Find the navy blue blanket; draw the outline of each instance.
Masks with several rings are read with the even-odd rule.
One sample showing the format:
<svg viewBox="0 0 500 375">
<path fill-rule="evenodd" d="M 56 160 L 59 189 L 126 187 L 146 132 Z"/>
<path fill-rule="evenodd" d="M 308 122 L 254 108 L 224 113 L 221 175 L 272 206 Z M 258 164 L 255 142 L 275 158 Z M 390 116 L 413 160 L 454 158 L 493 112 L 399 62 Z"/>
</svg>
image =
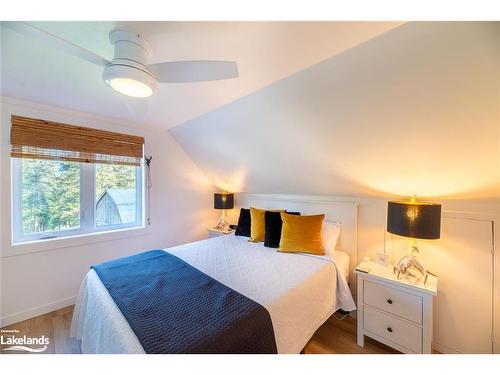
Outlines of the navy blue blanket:
<svg viewBox="0 0 500 375">
<path fill-rule="evenodd" d="M 141 343 L 146 353 L 277 353 L 272 323 L 269 313 L 264 307 L 243 295 L 226 286 L 173 255 L 160 250 L 154 250 L 92 266 L 98 275 Z"/>
</svg>

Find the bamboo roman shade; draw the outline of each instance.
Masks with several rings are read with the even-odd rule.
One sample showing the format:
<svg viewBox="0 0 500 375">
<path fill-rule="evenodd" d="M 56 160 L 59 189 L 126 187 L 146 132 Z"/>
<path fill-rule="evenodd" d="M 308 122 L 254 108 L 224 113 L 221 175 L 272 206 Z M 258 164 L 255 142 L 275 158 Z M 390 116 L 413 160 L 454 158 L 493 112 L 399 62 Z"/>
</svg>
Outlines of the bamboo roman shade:
<svg viewBox="0 0 500 375">
<path fill-rule="evenodd" d="M 142 137 L 95 129 L 30 118 L 12 115 L 11 120 L 12 125 L 11 130 L 11 157 L 24 158 L 58 160 L 91 163 L 100 163 L 130 165 L 139 166 L 143 155 L 144 138 Z"/>
</svg>

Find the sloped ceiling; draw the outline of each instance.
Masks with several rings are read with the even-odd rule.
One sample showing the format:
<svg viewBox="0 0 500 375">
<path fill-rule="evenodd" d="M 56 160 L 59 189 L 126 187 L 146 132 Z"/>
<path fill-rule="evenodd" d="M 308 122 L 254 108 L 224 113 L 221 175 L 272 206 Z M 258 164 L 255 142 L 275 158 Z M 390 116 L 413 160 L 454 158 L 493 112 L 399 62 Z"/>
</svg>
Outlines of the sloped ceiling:
<svg viewBox="0 0 500 375">
<path fill-rule="evenodd" d="M 170 130 L 174 137 L 217 186 L 226 190 L 271 193 L 391 196 L 395 195 L 456 198 L 500 199 L 500 23 L 417 23 L 406 24 L 218 109 Z"/>
<path fill-rule="evenodd" d="M 2 52 L 1 91 L 2 95 L 12 96 L 77 110 L 121 118 L 143 124 L 150 124 L 169 128 L 208 112 L 350 48 L 402 24 L 398 22 L 33 22 L 36 26 L 105 57 L 111 59 L 113 51 L 108 38 L 109 32 L 115 28 L 138 32 L 150 42 L 153 48 L 150 63 L 167 61 L 200 59 L 233 60 L 238 62 L 240 76 L 236 79 L 212 82 L 161 84 L 155 94 L 147 99 L 137 99 L 124 96 L 112 90 L 102 81 L 102 68 L 47 46 L 42 43 L 3 27 L 1 45 Z"/>
</svg>

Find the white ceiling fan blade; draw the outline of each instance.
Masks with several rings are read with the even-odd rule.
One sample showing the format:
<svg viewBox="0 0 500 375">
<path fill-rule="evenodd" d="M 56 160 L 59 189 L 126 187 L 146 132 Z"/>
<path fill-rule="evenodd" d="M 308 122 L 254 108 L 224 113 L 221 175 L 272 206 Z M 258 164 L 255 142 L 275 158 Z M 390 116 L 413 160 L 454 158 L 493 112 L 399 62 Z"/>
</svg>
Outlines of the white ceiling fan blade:
<svg viewBox="0 0 500 375">
<path fill-rule="evenodd" d="M 237 63 L 232 61 L 218 61 L 202 60 L 200 61 L 181 61 L 167 62 L 149 65 L 147 67 L 159 82 L 165 83 L 172 82 L 192 82 L 218 80 L 234 78 L 239 77 Z"/>
<path fill-rule="evenodd" d="M 27 36 L 36 38 L 66 53 L 80 58 L 101 66 L 105 66 L 111 62 L 95 53 L 68 41 L 37 27 L 25 22 L 4 22 L 1 24 L 19 33 Z"/>
</svg>

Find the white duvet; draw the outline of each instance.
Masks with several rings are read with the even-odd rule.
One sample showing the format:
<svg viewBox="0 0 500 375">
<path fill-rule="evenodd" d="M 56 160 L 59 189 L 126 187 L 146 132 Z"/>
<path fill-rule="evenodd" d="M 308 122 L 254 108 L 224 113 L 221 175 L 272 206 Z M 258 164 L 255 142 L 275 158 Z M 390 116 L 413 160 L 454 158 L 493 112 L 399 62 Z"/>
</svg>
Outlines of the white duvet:
<svg viewBox="0 0 500 375">
<path fill-rule="evenodd" d="M 347 311 L 355 309 L 355 305 L 346 281 L 349 267 L 349 256 L 338 250 L 333 257 L 298 254 L 281 253 L 257 243 L 250 243 L 246 237 L 228 235 L 187 244 L 164 250 L 183 260 L 229 287 L 264 306 L 269 312 L 272 320 L 278 353 L 299 353 L 314 333 L 334 311 L 340 308 Z M 145 353 L 136 336 L 95 272 L 91 269 L 84 279 L 77 297 L 70 334 L 80 346 L 82 353 Z"/>
</svg>

